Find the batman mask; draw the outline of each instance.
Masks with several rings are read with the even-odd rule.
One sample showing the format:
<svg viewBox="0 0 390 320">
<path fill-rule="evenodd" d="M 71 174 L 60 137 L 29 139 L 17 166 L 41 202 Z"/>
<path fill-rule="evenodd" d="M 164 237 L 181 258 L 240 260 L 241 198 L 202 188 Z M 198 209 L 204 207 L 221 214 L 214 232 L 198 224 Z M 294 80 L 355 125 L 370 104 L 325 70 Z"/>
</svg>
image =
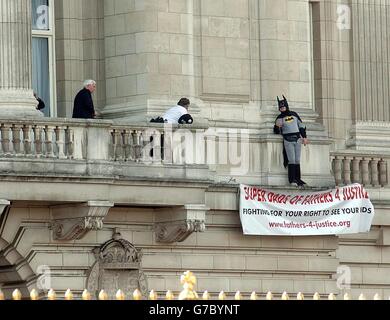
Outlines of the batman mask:
<svg viewBox="0 0 390 320">
<path fill-rule="evenodd" d="M 284 107 L 288 110 L 285 111 L 289 111 L 289 105 L 287 100 L 285 96 L 283 94 L 283 100 L 280 100 L 279 96 L 278 98 L 277 96 L 279 110 Z"/>
</svg>

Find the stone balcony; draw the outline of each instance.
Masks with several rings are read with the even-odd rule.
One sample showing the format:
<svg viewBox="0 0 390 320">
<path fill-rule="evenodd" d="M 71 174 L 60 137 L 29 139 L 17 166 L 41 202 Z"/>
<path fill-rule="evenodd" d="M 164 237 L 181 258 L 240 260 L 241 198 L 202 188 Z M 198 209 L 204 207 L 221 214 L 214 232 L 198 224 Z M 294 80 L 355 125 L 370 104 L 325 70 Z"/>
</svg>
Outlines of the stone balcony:
<svg viewBox="0 0 390 320">
<path fill-rule="evenodd" d="M 195 182 L 210 184 L 225 184 L 250 183 L 262 185 L 284 187 L 287 183 L 286 172 L 282 165 L 282 151 L 281 138 L 263 129 L 217 128 L 211 127 L 207 124 L 190 126 L 171 126 L 147 123 L 133 123 L 120 121 L 60 119 L 19 120 L 10 119 L 0 119 L 0 174 L 9 177 L 20 176 L 92 179 L 139 180 Z M 303 172 L 309 184 L 324 187 L 334 185 L 329 158 L 329 139 L 313 134 L 311 147 L 303 150 Z"/>
<path fill-rule="evenodd" d="M 185 166 L 177 164 L 168 145 L 162 146 L 164 131 L 162 127 L 157 125 L 130 125 L 115 124 L 111 121 L 93 120 L 95 121 L 68 119 L 40 119 L 38 120 L 2 120 L 0 128 L 1 133 L 0 170 L 2 174 L 51 175 L 62 176 L 60 175 L 87 177 L 129 177 L 133 179 L 141 178 L 169 178 L 173 180 L 186 178 L 187 179 L 208 180 L 207 166 L 201 165 Z M 147 166 L 149 170 L 140 169 Z M 161 169 L 164 165 L 163 176 Z"/>
<path fill-rule="evenodd" d="M 147 123 L 133 123 L 121 121 L 62 119 L 18 120 L 12 119 L 0 119 L 0 173 L 3 177 L 36 180 L 40 177 L 65 181 L 67 179 L 91 180 L 134 181 L 145 183 L 154 181 L 175 182 L 190 184 L 194 182 L 204 185 L 248 183 L 276 187 L 283 187 L 287 185 L 286 172 L 282 165 L 282 150 L 280 138 L 263 129 L 212 128 L 207 124 L 191 126 L 171 126 Z M 387 186 L 389 179 L 387 165 L 390 155 L 351 150 L 330 152 L 330 141 L 312 131 L 311 145 L 302 151 L 303 175 L 310 185 L 324 188 L 354 182 L 359 182 L 367 186 Z"/>
</svg>

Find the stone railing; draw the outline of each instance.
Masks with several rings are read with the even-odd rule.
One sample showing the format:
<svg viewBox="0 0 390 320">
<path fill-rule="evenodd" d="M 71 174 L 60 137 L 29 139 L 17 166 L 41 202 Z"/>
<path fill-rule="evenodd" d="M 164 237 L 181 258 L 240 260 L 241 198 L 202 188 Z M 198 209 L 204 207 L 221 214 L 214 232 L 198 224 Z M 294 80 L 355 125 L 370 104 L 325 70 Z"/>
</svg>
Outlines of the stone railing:
<svg viewBox="0 0 390 320">
<path fill-rule="evenodd" d="M 39 159 L 50 158 L 55 159 L 98 160 L 133 162 L 160 162 L 173 163 L 175 159 L 173 158 L 170 134 L 176 130 L 185 128 L 185 131 L 193 132 L 205 129 L 197 127 L 176 126 L 169 130 L 158 124 L 132 124 L 102 120 L 52 119 L 24 119 L 20 120 L 10 119 L 0 119 L 0 158 L 34 158 Z"/>
<path fill-rule="evenodd" d="M 71 127 L 63 123 L 41 122 L 22 120 L 24 121 L 1 122 L 0 129 L 0 140 L 1 148 L 0 155 L 3 157 L 11 157 L 44 158 L 73 159 L 73 138 L 74 134 Z"/>
<path fill-rule="evenodd" d="M 0 156 L 1 172 L 10 173 L 32 173 L 49 175 L 106 176 L 150 178 L 165 176 L 174 179 L 191 179 L 206 181 L 213 180 L 223 184 L 238 181 L 245 183 L 278 186 L 286 186 L 287 178 L 282 162 L 281 137 L 254 129 L 210 127 L 208 122 L 191 125 L 167 125 L 148 123 L 136 123 L 123 120 L 91 120 L 54 118 L 52 119 L 0 119 Z M 330 161 L 320 155 L 329 155 L 329 141 L 319 135 L 302 154 L 302 159 L 305 163 L 305 180 L 310 186 L 327 187 L 333 184 L 334 180 L 330 172 Z M 26 166 L 29 159 L 35 166 Z M 168 170 L 162 171 L 160 166 L 165 166 Z"/>
<path fill-rule="evenodd" d="M 360 151 L 346 151 L 344 152 L 334 152 L 331 154 L 332 166 L 336 184 L 338 186 L 347 185 L 353 183 L 360 183 L 366 186 L 373 187 L 383 187 L 388 185 L 388 168 L 387 163 L 390 158 L 390 155 L 384 156 L 377 153 L 367 153 Z"/>
<path fill-rule="evenodd" d="M 147 179 L 164 178 L 176 180 L 188 179 L 205 182 L 211 181 L 209 164 L 204 160 L 206 152 L 204 132 L 208 129 L 202 126 L 176 125 L 167 125 L 147 123 L 134 123 L 122 121 L 65 119 L 0 119 L 0 172 L 7 175 L 24 174 L 32 174 L 50 176 L 87 176 Z M 202 142 L 200 147 L 196 149 L 195 140 Z"/>
<path fill-rule="evenodd" d="M 165 142 L 164 128 L 134 127 L 131 128 L 123 126 L 114 126 L 110 131 L 110 160 L 115 161 L 125 161 L 138 162 L 142 161 L 161 162 L 167 159 L 171 159 L 170 154 L 169 144 Z"/>
</svg>

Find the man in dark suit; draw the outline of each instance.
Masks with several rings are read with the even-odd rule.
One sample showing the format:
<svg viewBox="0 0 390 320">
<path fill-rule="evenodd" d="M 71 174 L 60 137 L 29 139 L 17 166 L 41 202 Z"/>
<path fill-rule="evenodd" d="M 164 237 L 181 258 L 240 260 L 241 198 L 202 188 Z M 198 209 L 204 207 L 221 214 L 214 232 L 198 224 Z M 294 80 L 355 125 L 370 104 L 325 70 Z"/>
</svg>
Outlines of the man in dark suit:
<svg viewBox="0 0 390 320">
<path fill-rule="evenodd" d="M 84 88 L 78 92 L 75 98 L 74 102 L 74 106 L 72 118 L 91 119 L 95 118 L 96 114 L 95 111 L 92 97 L 92 93 L 96 90 L 96 82 L 93 80 L 86 80 L 84 83 Z"/>
</svg>

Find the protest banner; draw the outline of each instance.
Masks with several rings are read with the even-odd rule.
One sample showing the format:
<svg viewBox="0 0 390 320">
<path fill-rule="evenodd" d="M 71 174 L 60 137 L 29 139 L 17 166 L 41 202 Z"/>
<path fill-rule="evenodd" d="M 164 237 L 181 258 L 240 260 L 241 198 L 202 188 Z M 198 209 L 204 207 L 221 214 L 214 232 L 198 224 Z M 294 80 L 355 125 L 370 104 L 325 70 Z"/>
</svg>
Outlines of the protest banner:
<svg viewBox="0 0 390 320">
<path fill-rule="evenodd" d="M 364 187 L 358 183 L 351 186 L 339 187 L 332 190 L 317 192 L 285 192 L 273 191 L 253 186 L 241 185 L 240 192 L 240 216 L 244 234 L 249 235 L 288 235 L 295 236 L 352 234 L 366 232 L 370 230 L 374 214 L 374 208 Z"/>
</svg>

